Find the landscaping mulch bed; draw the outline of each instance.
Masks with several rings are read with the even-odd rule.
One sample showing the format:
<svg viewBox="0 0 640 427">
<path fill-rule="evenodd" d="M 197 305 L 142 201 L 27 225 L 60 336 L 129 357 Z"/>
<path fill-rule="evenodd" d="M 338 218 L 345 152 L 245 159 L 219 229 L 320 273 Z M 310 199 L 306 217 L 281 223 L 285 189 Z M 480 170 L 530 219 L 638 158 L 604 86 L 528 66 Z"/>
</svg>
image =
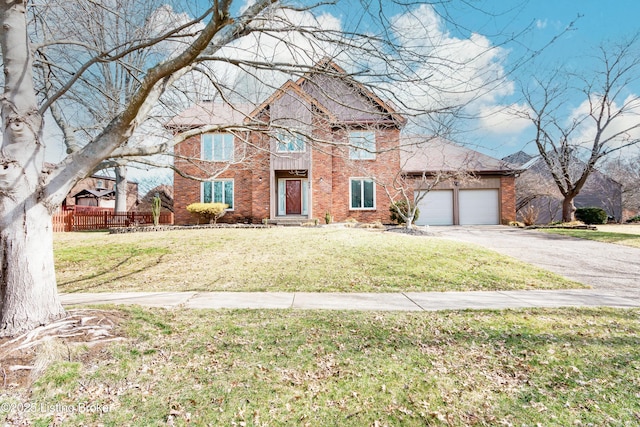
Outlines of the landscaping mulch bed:
<svg viewBox="0 0 640 427">
<path fill-rule="evenodd" d="M 270 225 L 258 224 L 204 224 L 200 225 L 170 225 L 148 226 L 115 227 L 109 228 L 109 234 L 121 234 L 141 232 L 151 232 L 175 230 L 193 230 L 202 229 L 225 228 L 244 228 L 249 229 L 264 228 L 268 228 Z"/>
<path fill-rule="evenodd" d="M 597 230 L 597 227 L 594 225 L 583 224 L 573 225 L 567 225 L 560 224 L 556 225 L 534 225 L 525 227 L 525 229 L 565 229 L 572 230 L 570 229 L 579 230 Z"/>
</svg>

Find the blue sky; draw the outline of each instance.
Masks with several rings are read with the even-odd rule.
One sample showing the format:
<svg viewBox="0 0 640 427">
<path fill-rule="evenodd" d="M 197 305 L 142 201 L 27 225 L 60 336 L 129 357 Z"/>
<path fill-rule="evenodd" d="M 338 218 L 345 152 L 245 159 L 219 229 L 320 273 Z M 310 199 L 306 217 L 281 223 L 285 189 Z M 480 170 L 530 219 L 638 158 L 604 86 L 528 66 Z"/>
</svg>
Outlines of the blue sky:
<svg viewBox="0 0 640 427">
<path fill-rule="evenodd" d="M 596 0 L 456 0 L 449 2 L 423 2 L 372 0 L 341 0 L 334 6 L 327 6 L 312 13 L 319 15 L 322 11 L 339 20 L 342 28 L 376 32 L 376 21 L 379 10 L 388 19 L 405 12 L 397 3 L 405 3 L 426 20 L 430 18 L 421 5 L 434 3 L 439 15 L 440 27 L 435 32 L 445 34 L 448 44 L 454 40 L 461 51 L 478 49 L 478 44 L 467 41 L 479 34 L 495 46 L 501 46 L 502 59 L 499 66 L 506 72 L 518 61 L 549 44 L 535 59 L 508 76 L 508 84 L 475 104 L 476 112 L 486 118 L 480 121 L 461 123 L 457 126 L 466 131 L 456 136 L 457 140 L 495 157 L 502 157 L 521 149 L 533 153 L 536 149 L 529 143 L 532 138 L 531 126 L 508 117 L 502 113 L 507 106 L 523 105 L 516 81 L 527 83 L 534 76 L 542 76 L 552 70 L 561 67 L 578 71 L 593 69 L 597 66 L 598 46 L 630 38 L 639 30 L 640 3 L 636 0 L 616 0 L 607 2 Z M 575 99 L 567 107 L 568 116 L 571 108 L 577 109 L 584 99 Z M 363 4 L 369 4 L 369 11 L 363 11 Z M 640 87 L 630 89 L 635 93 L 640 93 Z M 496 66 L 486 62 L 479 65 Z M 368 20 L 368 13 L 374 16 Z"/>
<path fill-rule="evenodd" d="M 585 70 L 597 66 L 593 56 L 599 53 L 594 49 L 604 43 L 612 43 L 634 36 L 639 30 L 640 2 L 633 0 L 616 0 L 607 2 L 599 0 L 533 0 L 529 1 L 481 0 L 472 3 L 485 11 L 506 11 L 503 15 L 495 16 L 481 12 L 469 13 L 469 8 L 455 17 L 465 26 L 487 36 L 493 41 L 492 34 L 500 32 L 509 34 L 531 26 L 531 30 L 520 38 L 521 45 L 517 43 L 508 45 L 510 58 L 517 58 L 529 48 L 536 49 L 546 44 L 572 24 L 571 29 L 563 34 L 542 52 L 536 61 L 518 72 L 515 77 L 526 79 L 533 73 L 543 73 L 561 65 L 577 70 Z M 498 157 L 521 149 L 532 137 L 529 129 L 510 134 L 479 134 L 481 150 Z M 502 100 L 518 102 L 518 93 L 510 97 L 506 97 Z M 536 149 L 529 144 L 524 150 L 533 153 Z M 640 87 L 632 88 L 636 93 L 640 93 Z M 509 5 L 514 9 L 508 10 Z M 583 100 L 576 100 L 577 104 Z"/>
<path fill-rule="evenodd" d="M 503 37 L 509 33 L 516 33 L 530 26 L 532 30 L 519 39 L 524 46 L 531 47 L 539 47 L 547 43 L 573 22 L 573 28 L 552 44 L 544 53 L 550 64 L 557 61 L 572 61 L 579 65 L 591 48 L 605 42 L 631 36 L 640 30 L 638 19 L 640 15 L 640 3 L 636 0 L 616 0 L 610 1 L 589 0 L 466 0 L 474 7 L 464 6 L 455 6 L 455 0 L 448 9 L 453 19 L 463 27 L 485 35 L 490 39 Z M 510 45 L 511 49 L 518 50 L 517 45 Z M 456 31 L 452 25 L 447 25 L 451 30 Z"/>
</svg>

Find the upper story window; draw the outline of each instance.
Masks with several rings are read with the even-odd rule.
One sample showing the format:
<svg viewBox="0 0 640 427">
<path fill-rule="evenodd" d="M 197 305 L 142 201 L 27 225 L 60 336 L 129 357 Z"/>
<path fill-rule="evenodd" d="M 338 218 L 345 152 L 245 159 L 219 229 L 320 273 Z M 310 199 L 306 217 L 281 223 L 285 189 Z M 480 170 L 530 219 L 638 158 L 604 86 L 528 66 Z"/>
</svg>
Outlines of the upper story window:
<svg viewBox="0 0 640 427">
<path fill-rule="evenodd" d="M 349 133 L 349 158 L 355 160 L 374 160 L 376 157 L 375 150 L 376 152 L 375 131 L 353 131 Z"/>
<path fill-rule="evenodd" d="M 304 139 L 303 135 L 296 133 L 282 132 L 278 132 L 276 140 L 276 152 L 304 152 L 306 149 L 305 139 Z"/>
<path fill-rule="evenodd" d="M 233 161 L 234 145 L 234 135 L 230 133 L 215 133 L 211 134 L 202 134 L 202 160 L 217 161 Z"/>
</svg>

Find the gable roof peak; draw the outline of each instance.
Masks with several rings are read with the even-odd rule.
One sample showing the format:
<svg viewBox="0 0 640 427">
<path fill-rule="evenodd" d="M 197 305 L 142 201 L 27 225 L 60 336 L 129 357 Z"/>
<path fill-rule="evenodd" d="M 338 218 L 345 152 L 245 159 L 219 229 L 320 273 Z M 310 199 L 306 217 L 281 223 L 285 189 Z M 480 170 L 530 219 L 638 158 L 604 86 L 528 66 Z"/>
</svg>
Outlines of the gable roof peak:
<svg viewBox="0 0 640 427">
<path fill-rule="evenodd" d="M 353 74 L 349 73 L 337 64 L 332 57 L 325 56 L 298 79 L 296 83 L 300 88 L 311 95 L 327 108 L 331 110 L 337 109 L 334 114 L 344 123 L 364 121 L 392 124 L 400 128 L 406 124 L 407 120 L 403 115 L 398 112 L 394 105 L 378 96 L 371 88 L 355 79 Z M 367 120 L 362 120 L 362 117 L 352 118 L 344 118 L 355 113 L 372 114 L 377 117 L 371 117 Z M 369 106 L 350 104 L 359 97 Z M 335 86 L 332 93 L 330 88 L 332 80 L 338 82 L 344 86 Z M 349 98 L 350 94 L 354 96 Z"/>
<path fill-rule="evenodd" d="M 329 117 L 330 120 L 335 121 L 335 116 L 312 96 L 303 90 L 299 84 L 290 79 L 277 89 L 263 102 L 251 111 L 245 120 L 245 123 L 254 119 L 271 104 L 278 99 L 282 97 L 287 93 L 292 92 L 305 101 L 312 105 L 313 105 Z"/>
<path fill-rule="evenodd" d="M 311 69 L 316 69 L 325 70 L 329 68 L 333 68 L 337 73 L 342 74 L 347 74 L 346 70 L 345 70 L 336 63 L 332 57 L 328 56 L 324 56 L 323 58 L 318 61 Z"/>
</svg>

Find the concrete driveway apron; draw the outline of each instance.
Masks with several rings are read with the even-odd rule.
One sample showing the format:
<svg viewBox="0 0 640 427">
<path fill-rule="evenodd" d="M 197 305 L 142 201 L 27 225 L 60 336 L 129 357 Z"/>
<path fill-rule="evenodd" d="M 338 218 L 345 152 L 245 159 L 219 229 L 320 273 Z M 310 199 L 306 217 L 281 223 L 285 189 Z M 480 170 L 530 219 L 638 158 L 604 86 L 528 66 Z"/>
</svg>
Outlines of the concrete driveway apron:
<svg viewBox="0 0 640 427">
<path fill-rule="evenodd" d="M 466 242 L 473 243 L 551 271 L 568 278 L 590 286 L 594 289 L 605 291 L 611 294 L 640 299 L 640 249 L 618 245 L 556 235 L 534 230 L 526 230 L 504 226 L 450 226 L 429 228 L 437 237 Z"/>
</svg>

